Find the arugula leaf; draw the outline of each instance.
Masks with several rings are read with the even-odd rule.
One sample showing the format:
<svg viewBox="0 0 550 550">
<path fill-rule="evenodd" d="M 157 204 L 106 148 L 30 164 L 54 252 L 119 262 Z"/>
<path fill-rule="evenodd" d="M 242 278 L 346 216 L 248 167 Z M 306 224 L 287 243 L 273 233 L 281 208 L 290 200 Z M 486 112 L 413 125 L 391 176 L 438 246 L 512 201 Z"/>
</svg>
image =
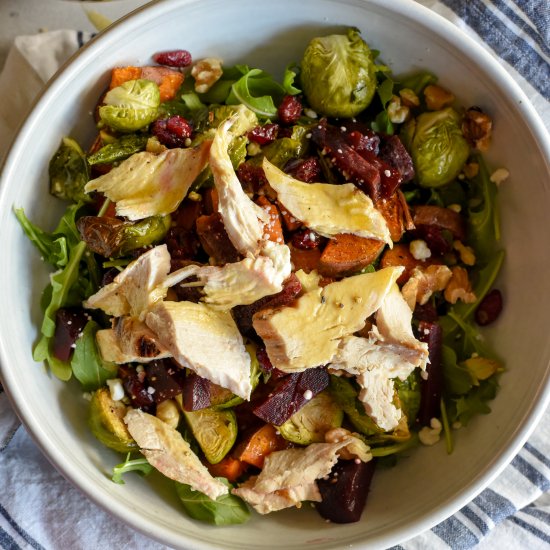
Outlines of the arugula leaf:
<svg viewBox="0 0 550 550">
<path fill-rule="evenodd" d="M 492 376 L 486 380 L 481 381 L 480 385 L 474 388 L 467 394 L 453 401 L 448 411 L 449 415 L 449 419 L 453 422 L 458 421 L 465 427 L 473 417 L 479 414 L 488 414 L 492 411 L 487 402 L 495 398 L 499 385 L 497 376 Z"/>
<path fill-rule="evenodd" d="M 394 128 L 393 124 L 389 118 L 387 111 L 387 106 L 393 96 L 394 82 L 389 76 L 385 76 L 385 78 L 377 87 L 377 91 L 383 110 L 376 116 L 374 121 L 371 123 L 371 127 L 374 131 L 384 133 L 390 135 L 394 133 Z"/>
<path fill-rule="evenodd" d="M 144 458 L 130 459 L 131 453 L 128 453 L 124 462 L 113 467 L 112 481 L 118 484 L 125 484 L 125 482 L 122 478 L 122 475 L 129 472 L 134 471 L 141 475 L 145 476 L 151 473 L 154 469 L 152 465 Z"/>
<path fill-rule="evenodd" d="M 298 67 L 296 63 L 292 63 L 286 67 L 283 77 L 283 81 L 282 86 L 286 94 L 291 95 L 296 95 L 302 92 L 300 89 L 294 86 L 294 83 L 299 71 Z"/>
<path fill-rule="evenodd" d="M 81 384 L 84 391 L 92 391 L 104 385 L 107 380 L 116 376 L 118 365 L 103 360 L 97 347 L 96 340 L 96 334 L 99 329 L 99 325 L 94 321 L 90 320 L 83 329 L 82 334 L 77 340 L 71 362 L 71 366 L 74 374 Z"/>
<path fill-rule="evenodd" d="M 431 84 L 435 84 L 437 81 L 437 77 L 430 73 L 426 72 L 419 72 L 411 75 L 403 79 L 398 83 L 399 89 L 409 89 L 413 90 L 416 95 L 420 96 L 425 87 Z"/>
<path fill-rule="evenodd" d="M 191 518 L 208 523 L 216 525 L 226 525 L 241 524 L 249 520 L 250 512 L 246 504 L 238 497 L 229 493 L 221 496 L 215 501 L 202 493 L 194 490 L 188 485 L 176 482 L 176 490 L 186 512 Z M 233 486 L 224 478 L 217 478 L 230 488 Z"/>
<path fill-rule="evenodd" d="M 445 388 L 446 392 L 456 395 L 468 394 L 473 385 L 471 376 L 468 369 L 463 366 L 459 365 L 456 353 L 452 348 L 444 344 L 442 347 L 442 363 Z"/>
</svg>

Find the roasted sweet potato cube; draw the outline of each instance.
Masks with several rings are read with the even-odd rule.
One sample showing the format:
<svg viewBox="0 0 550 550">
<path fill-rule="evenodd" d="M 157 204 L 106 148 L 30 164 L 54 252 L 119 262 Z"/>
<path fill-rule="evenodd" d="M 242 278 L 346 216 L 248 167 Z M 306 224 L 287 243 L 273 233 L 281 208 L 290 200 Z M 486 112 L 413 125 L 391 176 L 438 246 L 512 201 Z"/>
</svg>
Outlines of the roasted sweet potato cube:
<svg viewBox="0 0 550 550">
<path fill-rule="evenodd" d="M 276 205 L 271 202 L 264 196 L 259 196 L 255 202 L 269 214 L 269 222 L 264 227 L 264 235 L 267 235 L 268 239 L 280 244 L 284 243 L 284 238 L 280 213 Z"/>
<path fill-rule="evenodd" d="M 397 193 L 394 193 L 390 198 L 377 201 L 375 206 L 380 212 L 386 221 L 392 241 L 397 242 L 402 238 L 405 228 L 403 210 Z"/>
<path fill-rule="evenodd" d="M 378 240 L 356 236 L 351 234 L 339 234 L 330 240 L 326 246 L 320 258 L 318 269 L 321 274 L 328 277 L 341 277 L 358 271 L 370 264 L 377 258 L 386 244 Z"/>
<path fill-rule="evenodd" d="M 154 81 L 159 87 L 161 102 L 170 100 L 174 98 L 184 79 L 184 74 L 176 70 L 165 67 L 150 66 L 144 67 L 126 66 L 128 67 L 117 67 L 112 70 L 110 86 L 111 89 L 120 85 L 129 80 L 144 79 Z"/>
<path fill-rule="evenodd" d="M 314 270 L 318 270 L 321 256 L 321 252 L 319 248 L 307 249 L 299 249 L 290 244 L 289 245 L 291 256 L 291 261 L 294 266 L 294 271 L 302 270 L 307 273 Z"/>
<path fill-rule="evenodd" d="M 234 454 L 238 460 L 262 469 L 265 458 L 274 451 L 282 450 L 288 447 L 288 443 L 282 436 L 278 434 L 276 428 L 270 424 L 264 424 L 263 426 L 249 434 L 237 447 Z"/>
<path fill-rule="evenodd" d="M 302 226 L 302 222 L 294 217 L 282 204 L 279 204 L 279 210 L 282 217 L 283 222 L 286 229 L 291 232 L 297 230 Z"/>
<path fill-rule="evenodd" d="M 393 266 L 403 266 L 405 269 L 397 281 L 398 284 L 404 284 L 409 279 L 414 268 L 419 266 L 428 265 L 425 261 L 418 260 L 414 258 L 409 249 L 408 245 L 404 244 L 395 244 L 393 249 L 386 249 L 381 257 L 380 266 L 382 268 Z"/>
</svg>

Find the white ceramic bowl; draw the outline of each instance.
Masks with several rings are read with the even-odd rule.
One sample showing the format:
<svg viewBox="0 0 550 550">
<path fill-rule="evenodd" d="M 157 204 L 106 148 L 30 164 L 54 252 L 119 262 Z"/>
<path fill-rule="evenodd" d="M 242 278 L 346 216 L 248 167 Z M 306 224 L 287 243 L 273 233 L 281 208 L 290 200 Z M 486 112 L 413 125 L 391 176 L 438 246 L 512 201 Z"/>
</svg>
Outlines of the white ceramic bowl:
<svg viewBox="0 0 550 550">
<path fill-rule="evenodd" d="M 87 46 L 57 75 L 24 124 L 7 159 L 2 177 L 0 207 L 2 266 L 0 273 L 0 333 L 2 376 L 7 390 L 26 427 L 55 466 L 93 500 L 135 528 L 171 546 L 190 548 L 286 548 L 386 547 L 406 539 L 439 522 L 468 502 L 504 468 L 526 439 L 548 402 L 550 294 L 547 290 L 547 274 L 550 264 L 545 245 L 550 242 L 549 138 L 523 93 L 493 58 L 446 21 L 410 0 L 357 0 L 231 0 L 170 0 L 149 5 L 112 27 Z M 500 284 L 506 297 L 505 313 L 488 335 L 508 367 L 491 415 L 476 418 L 467 429 L 457 432 L 456 451 L 448 457 L 443 445 L 419 449 L 393 469 L 376 473 L 363 518 L 359 523 L 340 526 L 323 522 L 312 510 L 286 511 L 266 517 L 254 516 L 245 526 L 217 528 L 194 522 L 182 512 L 170 484 L 129 475 L 125 486 L 114 485 L 107 474 L 121 458 L 98 444 L 86 429 L 86 409 L 77 385 L 57 382 L 32 360 L 31 349 L 40 325 L 39 295 L 47 280 L 47 271 L 14 218 L 12 206 L 23 206 L 29 217 L 42 226 L 52 228 L 61 211 L 59 203 L 48 195 L 46 167 L 62 136 L 72 135 L 85 144 L 93 135 L 89 114 L 108 80 L 109 69 L 115 65 L 148 63 L 154 51 L 184 47 L 197 58 L 210 55 L 223 57 L 227 63 L 244 62 L 280 74 L 289 61 L 298 60 L 309 38 L 351 25 L 359 27 L 369 44 L 382 52 L 382 58 L 397 74 L 416 68 L 428 68 L 467 105 L 480 105 L 495 117 L 495 136 L 489 159 L 493 167 L 506 166 L 512 175 L 500 192 L 506 260 Z"/>
</svg>

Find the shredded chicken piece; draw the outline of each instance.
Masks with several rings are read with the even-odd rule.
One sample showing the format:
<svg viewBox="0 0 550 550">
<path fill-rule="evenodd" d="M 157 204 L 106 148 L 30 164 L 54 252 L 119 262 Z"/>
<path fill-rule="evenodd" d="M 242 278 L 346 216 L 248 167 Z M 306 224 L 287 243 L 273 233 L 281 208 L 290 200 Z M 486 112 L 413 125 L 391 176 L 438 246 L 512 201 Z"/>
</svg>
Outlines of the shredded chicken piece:
<svg viewBox="0 0 550 550">
<path fill-rule="evenodd" d="M 451 271 L 447 266 L 434 264 L 423 269 L 419 267 L 414 268 L 410 278 L 402 288 L 402 293 L 412 312 L 417 304 L 424 305 L 434 292 L 444 290 L 448 283 L 451 277 Z"/>
<path fill-rule="evenodd" d="M 466 303 L 472 303 L 476 301 L 476 296 L 472 289 L 471 284 L 469 280 L 468 273 L 465 268 L 459 266 L 455 266 L 451 268 L 452 276 L 448 284 L 445 289 L 444 296 L 446 301 L 450 303 L 455 304 L 459 299 Z"/>
</svg>

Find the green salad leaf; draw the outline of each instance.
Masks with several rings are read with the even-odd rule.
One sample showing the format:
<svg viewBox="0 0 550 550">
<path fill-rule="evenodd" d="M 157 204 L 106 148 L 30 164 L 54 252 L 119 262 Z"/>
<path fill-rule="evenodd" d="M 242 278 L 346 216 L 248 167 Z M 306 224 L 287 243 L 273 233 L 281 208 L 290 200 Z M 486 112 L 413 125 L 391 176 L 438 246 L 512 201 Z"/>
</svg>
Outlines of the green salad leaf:
<svg viewBox="0 0 550 550">
<path fill-rule="evenodd" d="M 90 199 L 84 191 L 84 187 L 89 179 L 89 170 L 85 155 L 78 143 L 73 139 L 68 137 L 64 137 L 58 149 L 50 161 L 48 171 L 50 183 L 50 193 L 60 199 L 77 202 L 89 202 Z"/>
<path fill-rule="evenodd" d="M 218 525 L 228 525 L 241 524 L 249 520 L 250 512 L 246 504 L 238 497 L 229 493 L 221 496 L 215 501 L 202 493 L 194 490 L 188 485 L 176 482 L 176 490 L 186 512 L 191 518 L 211 524 Z M 231 488 L 233 486 L 224 478 L 217 478 Z"/>
<path fill-rule="evenodd" d="M 155 468 L 144 458 L 131 459 L 131 453 L 128 453 L 124 462 L 113 467 L 112 481 L 118 484 L 124 484 L 125 482 L 122 476 L 127 473 L 133 471 L 144 476 L 149 475 Z"/>
</svg>

